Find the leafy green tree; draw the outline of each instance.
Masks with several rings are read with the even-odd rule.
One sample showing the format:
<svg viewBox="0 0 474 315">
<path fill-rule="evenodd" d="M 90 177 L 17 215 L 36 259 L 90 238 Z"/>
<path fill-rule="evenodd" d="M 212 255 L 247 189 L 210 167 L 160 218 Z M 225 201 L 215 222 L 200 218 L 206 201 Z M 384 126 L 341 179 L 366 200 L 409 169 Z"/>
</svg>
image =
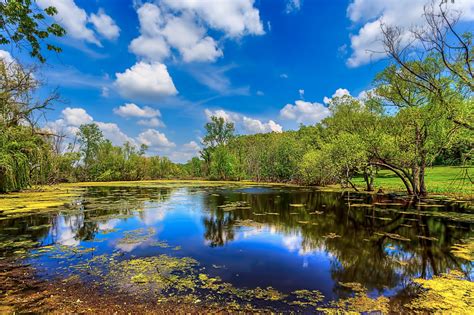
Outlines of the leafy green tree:
<svg viewBox="0 0 474 315">
<path fill-rule="evenodd" d="M 232 122 L 227 122 L 221 117 L 212 116 L 211 121 L 205 124 L 206 134 L 203 139 L 203 144 L 207 147 L 213 148 L 221 145 L 225 145 L 234 137 L 235 127 Z"/>
<path fill-rule="evenodd" d="M 205 163 L 205 168 L 208 175 L 211 171 L 211 162 L 212 164 L 213 153 L 217 147 L 221 146 L 225 146 L 230 140 L 234 138 L 235 128 L 233 122 L 226 122 L 224 118 L 221 117 L 211 116 L 211 121 L 205 124 L 206 134 L 203 139 L 203 143 L 204 147 L 201 152 L 201 156 Z"/>
<path fill-rule="evenodd" d="M 0 45 L 5 45 L 12 44 L 20 48 L 26 48 L 31 56 L 38 59 L 42 64 L 46 60 L 42 52 L 42 45 L 45 40 L 52 35 L 59 37 L 64 36 L 66 32 L 61 26 L 55 23 L 48 24 L 46 20 L 48 16 L 53 16 L 57 14 L 57 10 L 53 5 L 42 10 L 31 0 L 6 0 L 0 2 Z M 61 52 L 61 48 L 48 42 L 45 48 L 50 51 Z"/>
<path fill-rule="evenodd" d="M 225 146 L 221 145 L 214 148 L 213 152 L 212 150 L 211 161 L 210 176 L 215 179 L 228 180 L 233 179 L 235 175 L 236 165 L 236 159 L 229 151 Z"/>
<path fill-rule="evenodd" d="M 425 168 L 432 163 L 443 148 L 447 147 L 461 127 L 451 119 L 451 111 L 442 103 L 449 99 L 454 103 L 462 103 L 466 101 L 453 85 L 452 80 L 447 76 L 437 82 L 443 85 L 442 95 L 431 92 L 422 87 L 422 80 L 408 70 L 394 66 L 389 66 L 376 77 L 377 92 L 384 106 L 392 108 L 394 116 L 387 118 L 391 120 L 385 133 L 384 146 L 373 152 L 372 160 L 374 164 L 382 166 L 391 170 L 400 177 L 407 187 L 408 192 L 416 196 L 423 196 L 427 194 L 427 190 L 425 182 Z M 435 76 L 442 76 L 444 69 L 442 62 L 438 58 L 428 57 L 422 61 L 409 62 L 409 67 L 429 69 L 430 75 Z"/>
<path fill-rule="evenodd" d="M 42 183 L 47 180 L 50 173 L 52 154 L 52 147 L 48 139 L 53 136 L 49 132 L 42 130 L 36 126 L 37 117 L 57 98 L 54 94 L 43 101 L 36 98 L 35 91 L 39 85 L 33 74 L 33 70 L 24 68 L 18 63 L 7 64 L 0 59 L 0 191 L 20 190 L 36 183 Z"/>
<path fill-rule="evenodd" d="M 101 144 L 104 140 L 102 132 L 99 128 L 97 124 L 93 123 L 89 124 L 85 124 L 80 126 L 77 134 L 78 140 L 80 146 L 79 148 L 85 168 L 87 172 L 95 162 Z"/>
</svg>

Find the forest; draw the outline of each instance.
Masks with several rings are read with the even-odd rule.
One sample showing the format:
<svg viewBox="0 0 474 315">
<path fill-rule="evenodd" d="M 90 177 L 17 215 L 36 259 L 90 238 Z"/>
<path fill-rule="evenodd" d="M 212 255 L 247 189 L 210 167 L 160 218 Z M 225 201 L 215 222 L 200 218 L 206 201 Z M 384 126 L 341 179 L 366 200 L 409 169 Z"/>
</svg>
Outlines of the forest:
<svg viewBox="0 0 474 315">
<path fill-rule="evenodd" d="M 233 123 L 215 116 L 204 126 L 206 134 L 202 140 L 201 153 L 184 164 L 177 164 L 163 156 L 147 156 L 145 144 L 138 148 L 129 143 L 114 147 L 94 123 L 81 126 L 73 139 L 47 130 L 42 123 L 45 111 L 53 109 L 61 97 L 55 91 L 42 99 L 37 92 L 41 85 L 34 65 L 25 66 L 16 61 L 1 60 L 0 65 L 0 192 L 18 191 L 35 185 L 82 181 L 106 181 L 175 178 L 205 178 L 215 180 L 249 180 L 267 182 L 286 182 L 323 186 L 336 184 L 355 189 L 374 190 L 374 179 L 380 170 L 386 170 L 398 178 L 409 195 L 423 196 L 428 193 L 425 181 L 427 168 L 437 165 L 457 165 L 466 184 L 473 184 L 469 170 L 472 165 L 474 100 L 473 67 L 474 50 L 472 33 L 457 33 L 455 19 L 445 11 L 442 15 L 435 14 L 434 7 L 426 10 L 427 29 L 411 31 L 419 44 L 404 44 L 401 29 L 396 26 L 383 26 L 383 43 L 390 62 L 373 80 L 372 88 L 359 97 L 345 96 L 333 98 L 328 105 L 331 115 L 316 125 L 301 125 L 299 130 L 250 135 L 236 135 Z M 58 24 L 52 24 L 44 30 L 36 28 L 45 15 L 30 15 L 26 4 L 19 10 L 1 6 L 7 18 L 2 25 L 4 29 L 17 23 L 24 23 L 31 29 L 19 28 L 10 37 L 2 35 L 2 43 L 23 43 L 40 63 L 45 61 L 41 44 L 49 36 L 62 36 L 66 33 Z M 364 187 L 356 187 L 352 180 L 356 177 L 364 179 Z M 47 49 L 60 53 L 61 48 L 47 43 Z M 55 15 L 55 7 L 44 11 L 46 15 Z M 34 36 L 26 36 L 26 32 L 31 32 Z"/>
<path fill-rule="evenodd" d="M 288 0 L 232 0 L 210 1 L 174 0 L 117 2 L 66 0 L 0 0 L 0 313 L 224 314 L 474 314 L 474 177 L 474 66 L 473 5 L 467 1 L 400 1 L 355 0 L 327 2 Z M 354 92 L 324 97 L 323 103 L 305 102 L 320 94 L 329 78 Z M 263 118 L 279 106 L 268 102 L 286 102 L 297 90 L 300 98 L 280 109 L 277 122 Z M 83 115 L 70 124 L 61 109 L 70 101 Z M 353 64 L 362 52 L 357 45 L 381 48 L 358 65 Z M 285 121 L 281 111 L 298 106 L 300 117 Z M 133 113 L 117 115 L 118 102 Z M 373 33 L 377 33 L 376 44 L 362 41 Z M 245 120 L 263 128 L 245 129 Z M 315 58 L 323 69 L 311 69 Z M 286 58 L 296 51 L 298 59 Z M 306 116 L 318 116 L 307 123 Z M 407 21 L 419 22 L 410 28 Z M 184 151 L 192 143 L 194 151 Z M 241 79 L 249 86 L 238 86 Z M 145 133 L 152 138 L 139 139 Z"/>
</svg>

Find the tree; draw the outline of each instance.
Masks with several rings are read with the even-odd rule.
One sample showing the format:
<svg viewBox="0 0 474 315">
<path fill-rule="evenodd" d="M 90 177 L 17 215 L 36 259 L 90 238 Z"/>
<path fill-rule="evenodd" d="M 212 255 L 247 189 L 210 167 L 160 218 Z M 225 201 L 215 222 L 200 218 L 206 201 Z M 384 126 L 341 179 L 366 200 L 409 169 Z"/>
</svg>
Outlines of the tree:
<svg viewBox="0 0 474 315">
<path fill-rule="evenodd" d="M 46 21 L 47 16 L 53 16 L 57 14 L 56 8 L 51 6 L 43 10 L 39 9 L 33 1 L 29 0 L 6 0 L 0 2 L 0 45 L 13 44 L 20 48 L 26 48 L 31 56 L 38 59 L 41 63 L 45 62 L 45 58 L 42 53 L 42 42 L 47 39 L 50 35 L 61 37 L 65 35 L 65 30 L 59 25 L 55 23 L 48 24 Z M 61 48 L 50 43 L 46 43 L 46 49 L 50 51 L 61 52 Z"/>
<path fill-rule="evenodd" d="M 385 131 L 385 123 L 384 110 L 381 103 L 373 92 L 369 92 L 363 100 L 348 96 L 336 97 L 331 100 L 330 104 L 331 116 L 323 120 L 322 125 L 326 127 L 325 134 L 322 146 L 326 143 L 332 143 L 336 145 L 335 149 L 340 146 L 340 152 L 336 152 L 335 156 L 327 158 L 336 159 L 333 161 L 347 165 L 345 171 L 339 168 L 339 176 L 345 184 L 351 185 L 351 179 L 355 172 L 363 174 L 367 186 L 366 191 L 372 191 L 375 172 L 370 158 L 373 152 L 377 152 L 378 145 Z"/>
<path fill-rule="evenodd" d="M 4 60 L 0 60 L 0 191 L 20 190 L 36 183 L 41 183 L 49 178 L 53 150 L 49 140 L 51 133 L 37 127 L 37 117 L 43 114 L 44 110 L 58 97 L 55 93 L 45 100 L 40 100 L 35 97 L 35 91 L 39 85 L 33 74 L 34 70 L 25 68 L 15 62 L 7 64 Z"/>
<path fill-rule="evenodd" d="M 95 161 L 100 145 L 104 140 L 102 132 L 99 128 L 94 122 L 90 124 L 85 124 L 80 126 L 77 135 L 80 146 L 80 150 L 85 168 L 87 172 Z"/>
<path fill-rule="evenodd" d="M 445 109 L 448 114 L 447 118 L 461 127 L 474 130 L 474 118 L 472 108 L 472 102 L 457 102 L 452 100 L 450 94 L 445 93 L 446 81 L 461 94 L 465 98 L 472 98 L 474 90 L 474 60 L 473 35 L 469 32 L 461 34 L 457 29 L 456 25 L 459 20 L 460 15 L 450 9 L 448 1 L 433 2 L 429 5 L 425 6 L 424 15 L 426 26 L 411 29 L 407 31 L 395 25 L 382 25 L 383 42 L 386 53 L 391 59 L 402 71 L 397 75 L 399 80 L 403 80 L 408 84 L 416 84 L 418 88 L 433 98 L 437 97 L 437 103 Z M 437 70 L 433 74 L 433 61 Z"/>
<path fill-rule="evenodd" d="M 201 152 L 201 156 L 204 161 L 207 174 L 209 174 L 211 170 L 212 157 L 213 153 L 217 147 L 221 146 L 225 146 L 234 136 L 235 128 L 233 122 L 227 122 L 221 117 L 212 116 L 211 121 L 205 124 L 206 134 L 203 140 L 204 149 Z"/>
<path fill-rule="evenodd" d="M 206 134 L 203 139 L 203 143 L 206 147 L 210 147 L 212 148 L 216 147 L 220 145 L 226 145 L 234 136 L 235 128 L 233 122 L 227 122 L 221 117 L 211 116 L 211 122 L 205 123 Z"/>
<path fill-rule="evenodd" d="M 221 180 L 228 180 L 233 179 L 235 175 L 236 163 L 236 159 L 224 145 L 222 145 L 214 148 L 213 152 L 212 150 L 211 160 L 210 177 Z"/>
<path fill-rule="evenodd" d="M 442 149 L 449 145 L 452 138 L 462 127 L 451 119 L 451 113 L 442 103 L 447 99 L 454 103 L 461 103 L 465 102 L 464 98 L 453 85 L 451 79 L 443 76 L 444 69 L 439 58 L 429 57 L 421 61 L 407 62 L 409 68 L 422 68 L 429 72 L 431 77 L 438 78 L 437 82 L 442 88 L 442 94 L 432 93 L 424 88 L 421 79 L 405 68 L 393 65 L 388 67 L 377 76 L 376 81 L 377 88 L 376 92 L 385 106 L 390 107 L 395 114 L 391 119 L 390 129 L 386 130 L 385 146 L 373 152 L 372 159 L 373 163 L 391 169 L 404 181 L 408 192 L 416 196 L 423 196 L 427 194 L 425 182 L 425 170 L 428 164 L 431 164 Z"/>
</svg>

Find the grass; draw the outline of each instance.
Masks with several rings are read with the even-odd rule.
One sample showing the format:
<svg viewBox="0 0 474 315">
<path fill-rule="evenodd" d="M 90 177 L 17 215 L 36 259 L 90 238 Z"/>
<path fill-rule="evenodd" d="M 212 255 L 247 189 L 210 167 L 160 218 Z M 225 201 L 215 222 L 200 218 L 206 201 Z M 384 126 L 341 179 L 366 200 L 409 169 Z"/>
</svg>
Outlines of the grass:
<svg viewBox="0 0 474 315">
<path fill-rule="evenodd" d="M 437 194 L 464 197 L 472 199 L 474 196 L 474 186 L 466 175 L 469 174 L 470 178 L 474 178 L 474 168 L 468 168 L 456 166 L 438 166 L 434 167 L 426 168 L 426 175 L 425 179 L 428 191 L 431 194 Z M 386 170 L 380 170 L 374 182 L 374 187 L 377 191 L 380 187 L 384 192 L 395 191 L 405 191 L 405 188 L 402 182 L 393 172 Z M 365 187 L 365 183 L 362 176 L 354 178 L 354 184 L 360 187 Z"/>
</svg>

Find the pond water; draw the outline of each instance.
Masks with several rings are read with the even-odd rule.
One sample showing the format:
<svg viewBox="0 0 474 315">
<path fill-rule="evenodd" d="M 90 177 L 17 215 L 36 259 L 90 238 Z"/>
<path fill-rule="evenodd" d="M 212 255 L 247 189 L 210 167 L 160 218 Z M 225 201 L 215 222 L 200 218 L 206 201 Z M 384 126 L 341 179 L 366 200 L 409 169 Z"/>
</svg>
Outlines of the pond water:
<svg viewBox="0 0 474 315">
<path fill-rule="evenodd" d="M 83 281 L 103 285 L 104 289 L 118 291 L 155 299 L 159 296 L 190 294 L 198 301 L 249 303 L 281 310 L 313 307 L 354 295 L 354 282 L 359 284 L 369 298 L 406 296 L 412 278 L 427 278 L 452 270 L 460 270 L 471 282 L 474 276 L 473 263 L 453 255 L 452 246 L 473 237 L 474 217 L 469 205 L 452 201 L 426 200 L 416 207 L 397 197 L 321 191 L 293 187 L 228 185 L 220 186 L 189 186 L 163 185 L 155 187 L 88 187 L 66 204 L 46 212 L 32 213 L 11 218 L 0 214 L 0 256 L 16 254 L 38 270 L 38 275 L 47 279 L 79 276 Z"/>
</svg>

